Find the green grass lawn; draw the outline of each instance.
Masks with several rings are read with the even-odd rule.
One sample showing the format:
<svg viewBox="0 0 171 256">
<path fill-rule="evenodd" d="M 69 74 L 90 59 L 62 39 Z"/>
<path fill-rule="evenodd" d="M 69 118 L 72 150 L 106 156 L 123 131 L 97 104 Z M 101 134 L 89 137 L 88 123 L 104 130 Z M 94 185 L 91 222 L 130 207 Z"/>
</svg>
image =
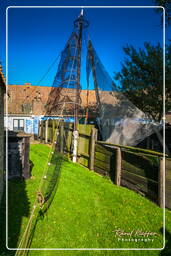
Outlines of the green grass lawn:
<svg viewBox="0 0 171 256">
<path fill-rule="evenodd" d="M 162 239 L 162 210 L 150 201 L 135 193 L 125 188 L 113 185 L 111 181 L 77 164 L 65 160 L 62 165 L 60 178 L 56 194 L 52 203 L 47 213 L 42 220 L 38 221 L 31 246 L 31 248 L 159 248 L 163 246 Z M 38 145 L 31 145 L 30 159 L 34 165 L 32 171 L 33 178 L 25 182 L 21 189 L 21 183 L 11 184 L 11 189 L 13 193 L 13 200 L 17 203 L 16 197 L 23 192 L 24 199 L 18 200 L 18 204 L 14 205 L 10 213 L 10 238 L 11 244 L 18 243 L 25 227 L 36 195 L 36 190 L 39 184 L 43 169 L 49 150 L 48 146 L 36 144 Z M 161 251 L 157 250 L 147 251 L 68 251 L 30 251 L 28 256 L 39 255 L 45 255 L 49 256 L 54 255 L 115 255 L 113 254 L 122 255 L 170 255 L 171 249 L 167 248 Z M 135 231 L 153 232 L 157 233 L 152 237 L 153 241 L 145 241 L 137 242 L 121 241 L 115 232 L 118 228 L 126 232 L 133 232 L 132 238 L 144 238 L 139 235 L 135 235 Z M 171 236 L 171 227 L 166 224 L 167 246 Z M 171 213 L 166 210 L 166 219 L 167 223 L 171 222 Z M 20 212 L 17 216 L 17 208 Z M 130 238 L 126 234 L 124 238 Z M 14 239 L 17 233 L 18 238 Z M 16 224 L 17 220 L 20 223 Z"/>
</svg>

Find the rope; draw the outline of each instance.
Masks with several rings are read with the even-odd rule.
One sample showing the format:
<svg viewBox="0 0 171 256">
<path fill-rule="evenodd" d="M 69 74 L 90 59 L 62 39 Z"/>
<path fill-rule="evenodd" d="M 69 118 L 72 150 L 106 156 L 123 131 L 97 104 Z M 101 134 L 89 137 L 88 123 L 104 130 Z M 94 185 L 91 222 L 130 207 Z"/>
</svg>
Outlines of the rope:
<svg viewBox="0 0 171 256">
<path fill-rule="evenodd" d="M 37 83 L 34 87 L 35 87 L 31 93 L 28 95 L 30 96 L 34 93 L 37 88 L 38 85 L 39 87 L 39 85 L 47 75 L 50 71 L 53 66 L 57 61 L 59 58 L 61 54 L 61 52 L 55 59 L 49 67 L 45 73 L 42 77 Z M 21 104 L 22 105 L 25 101 L 27 97 L 25 97 Z"/>
<path fill-rule="evenodd" d="M 57 127 L 55 130 L 53 137 L 51 150 L 49 152 L 45 168 L 42 176 L 40 182 L 37 194 L 37 196 L 34 203 L 33 209 L 30 216 L 28 223 L 25 230 L 18 247 L 19 249 L 23 245 L 27 246 L 28 241 L 29 237 L 29 233 L 31 228 L 32 220 L 33 222 L 34 213 L 37 208 L 38 204 L 42 209 L 44 202 L 45 204 L 45 199 L 42 193 L 41 192 L 41 188 L 43 184 L 44 180 L 44 178 L 46 175 L 48 171 L 48 168 L 50 164 L 54 150 L 54 145 L 56 144 L 57 136 L 57 131 L 59 127 L 59 121 Z M 73 70 L 76 54 L 78 43 L 78 39 L 76 44 L 74 56 L 71 69 L 69 80 L 67 85 L 67 89 L 70 83 L 71 77 Z M 61 110 L 61 116 L 62 116 L 65 106 L 65 101 Z M 21 250 L 17 250 L 15 255 L 18 256 L 20 255 L 21 251 Z M 26 247 L 23 251 L 22 249 L 22 254 L 28 249 Z M 46 75 L 49 72 L 50 68 L 49 69 L 47 73 L 46 71 Z M 41 78 L 41 80 L 39 82 L 43 80 Z M 44 75 L 43 79 L 45 77 Z M 56 63 L 56 60 L 55 61 Z M 54 62 L 53 63 L 54 65 Z"/>
<path fill-rule="evenodd" d="M 67 87 L 68 89 L 71 80 L 71 76 L 73 71 L 74 64 L 76 56 L 77 49 L 78 43 L 78 38 L 77 41 L 75 48 L 74 56 L 71 68 L 71 70 L 69 78 L 67 85 L 66 89 Z M 62 116 L 66 103 L 65 101 L 63 104 L 63 106 L 61 110 L 61 114 L 60 115 Z"/>
<path fill-rule="evenodd" d="M 44 202 L 44 198 L 42 193 L 40 192 L 43 181 L 43 177 L 45 176 L 45 171 L 47 174 L 48 166 L 47 164 L 46 167 L 42 176 L 41 179 L 38 190 L 36 199 L 35 200 L 33 205 L 33 209 L 30 216 L 29 220 L 23 235 L 20 241 L 18 248 L 23 248 L 23 245 L 27 245 L 29 232 L 31 228 L 32 220 L 33 222 L 34 213 L 37 208 L 38 204 L 39 205 L 41 209 L 42 207 Z M 53 139 L 53 141 L 51 149 L 49 152 L 47 160 L 47 163 L 50 162 L 49 159 L 51 160 L 52 156 L 52 151 L 55 144 L 54 142 L 55 140 L 56 132 L 54 132 Z M 17 250 L 15 256 L 19 256 L 21 252 L 21 250 Z M 41 197 L 42 201 L 41 204 L 38 197 Z M 23 249 L 22 252 L 23 254 L 26 250 L 26 247 L 23 253 Z"/>
<path fill-rule="evenodd" d="M 33 209 L 31 214 L 27 225 L 23 235 L 20 241 L 18 248 L 20 248 L 23 242 L 23 241 L 27 241 L 28 240 L 24 240 L 24 239 L 28 233 L 28 229 L 30 232 L 31 225 L 34 215 L 34 213 L 38 205 L 36 203 L 36 199 L 35 201 L 35 205 L 34 203 Z M 20 255 L 21 251 L 23 254 L 23 249 L 22 251 L 17 249 L 16 254 L 15 252 L 15 256 L 16 256 Z M 25 253 L 25 250 L 24 251 Z"/>
</svg>

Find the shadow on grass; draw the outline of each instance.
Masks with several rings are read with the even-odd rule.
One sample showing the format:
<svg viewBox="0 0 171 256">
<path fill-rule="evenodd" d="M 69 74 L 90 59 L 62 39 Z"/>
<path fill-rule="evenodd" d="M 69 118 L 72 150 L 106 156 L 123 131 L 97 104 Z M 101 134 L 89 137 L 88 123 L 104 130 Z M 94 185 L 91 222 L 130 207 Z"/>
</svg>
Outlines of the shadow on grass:
<svg viewBox="0 0 171 256">
<path fill-rule="evenodd" d="M 32 176 L 32 169 L 33 171 L 34 163 L 30 160 L 29 160 L 30 170 L 30 176 Z"/>
<path fill-rule="evenodd" d="M 39 221 L 43 221 L 46 215 L 47 218 L 47 213 L 50 206 L 56 194 L 58 187 L 60 179 L 61 173 L 61 168 L 64 161 L 66 161 L 65 157 L 62 155 L 55 152 L 52 157 L 51 162 L 52 166 L 54 166 L 53 170 L 49 170 L 46 175 L 46 178 L 42 186 L 41 193 L 43 194 L 44 198 L 44 203 L 39 211 L 38 216 L 35 221 L 31 230 L 31 232 L 29 236 L 28 245 L 27 243 L 27 248 L 31 248 L 31 246 L 36 230 L 36 226 Z"/>
<path fill-rule="evenodd" d="M 171 254 L 171 236 L 170 232 L 166 229 L 165 231 L 166 241 L 165 247 L 160 253 L 161 256 L 170 256 Z M 163 235 L 163 228 L 160 229 L 160 230 Z"/>
<path fill-rule="evenodd" d="M 29 217 L 30 205 L 27 195 L 25 181 L 20 179 L 13 179 L 9 181 L 8 182 L 8 226 L 7 231 L 8 229 L 8 235 L 7 246 L 10 248 L 17 248 L 18 246 L 19 237 L 21 233 L 22 223 L 23 217 Z M 11 256 L 15 255 L 15 251 L 11 251 L 6 248 L 6 194 L 4 189 L 4 194 L 3 196 L 2 203 L 0 211 L 0 224 L 2 232 L 1 233 L 1 238 L 0 255 L 11 255 Z"/>
</svg>

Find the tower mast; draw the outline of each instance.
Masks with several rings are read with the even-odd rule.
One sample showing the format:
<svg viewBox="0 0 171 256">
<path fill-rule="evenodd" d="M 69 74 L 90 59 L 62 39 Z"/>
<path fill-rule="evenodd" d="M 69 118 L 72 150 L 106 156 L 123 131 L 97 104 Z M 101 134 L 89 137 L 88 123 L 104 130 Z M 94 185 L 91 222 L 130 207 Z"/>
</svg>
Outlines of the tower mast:
<svg viewBox="0 0 171 256">
<path fill-rule="evenodd" d="M 78 56 L 77 73 L 77 81 L 76 98 L 74 110 L 75 121 L 74 122 L 74 130 L 77 130 L 78 122 L 78 112 L 79 100 L 81 85 L 81 59 L 82 45 L 82 41 L 83 29 L 89 26 L 89 25 L 88 21 L 84 19 L 84 11 L 82 8 L 79 17 L 74 22 L 74 27 L 77 29 L 78 33 L 78 48 L 77 46 L 78 52 Z"/>
<path fill-rule="evenodd" d="M 73 162 L 76 162 L 77 160 L 77 156 L 78 138 L 78 109 L 80 96 L 81 82 L 81 61 L 82 43 L 82 39 L 83 29 L 87 27 L 88 27 L 89 24 L 87 20 L 85 20 L 83 16 L 84 15 L 84 11 L 85 10 L 81 9 L 81 12 L 78 18 L 74 22 L 74 26 L 78 31 L 78 54 L 77 73 L 77 87 L 75 92 L 76 96 L 75 98 L 74 113 L 74 127 L 73 138 L 74 136 L 73 145 Z"/>
</svg>

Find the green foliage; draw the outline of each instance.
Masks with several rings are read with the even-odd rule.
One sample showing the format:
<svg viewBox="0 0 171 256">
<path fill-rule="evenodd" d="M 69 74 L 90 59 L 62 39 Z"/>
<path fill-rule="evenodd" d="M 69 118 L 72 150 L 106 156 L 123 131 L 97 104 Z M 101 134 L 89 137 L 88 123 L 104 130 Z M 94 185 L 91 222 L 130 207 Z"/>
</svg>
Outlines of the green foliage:
<svg viewBox="0 0 171 256">
<path fill-rule="evenodd" d="M 166 21 L 166 25 L 170 25 L 171 23 L 171 1 L 169 0 L 155 0 L 156 5 L 161 6 L 163 6 L 165 9 Z M 163 9 L 159 8 L 161 9 L 156 9 L 156 11 L 161 13 L 162 15 L 163 13 Z M 163 17 L 161 17 L 161 24 L 163 24 Z"/>
<path fill-rule="evenodd" d="M 153 46 L 149 43 L 145 42 L 144 44 L 144 48 L 135 49 L 133 46 L 128 45 L 125 47 L 123 49 L 126 55 L 125 59 L 120 72 L 115 73 L 115 79 L 120 81 L 120 88 L 123 93 L 128 97 L 131 102 L 144 112 L 151 118 L 157 121 L 161 120 L 163 113 L 163 55 L 163 50 L 160 44 Z M 166 112 L 171 109 L 171 51 L 171 45 L 166 47 L 166 74 Z"/>
</svg>

